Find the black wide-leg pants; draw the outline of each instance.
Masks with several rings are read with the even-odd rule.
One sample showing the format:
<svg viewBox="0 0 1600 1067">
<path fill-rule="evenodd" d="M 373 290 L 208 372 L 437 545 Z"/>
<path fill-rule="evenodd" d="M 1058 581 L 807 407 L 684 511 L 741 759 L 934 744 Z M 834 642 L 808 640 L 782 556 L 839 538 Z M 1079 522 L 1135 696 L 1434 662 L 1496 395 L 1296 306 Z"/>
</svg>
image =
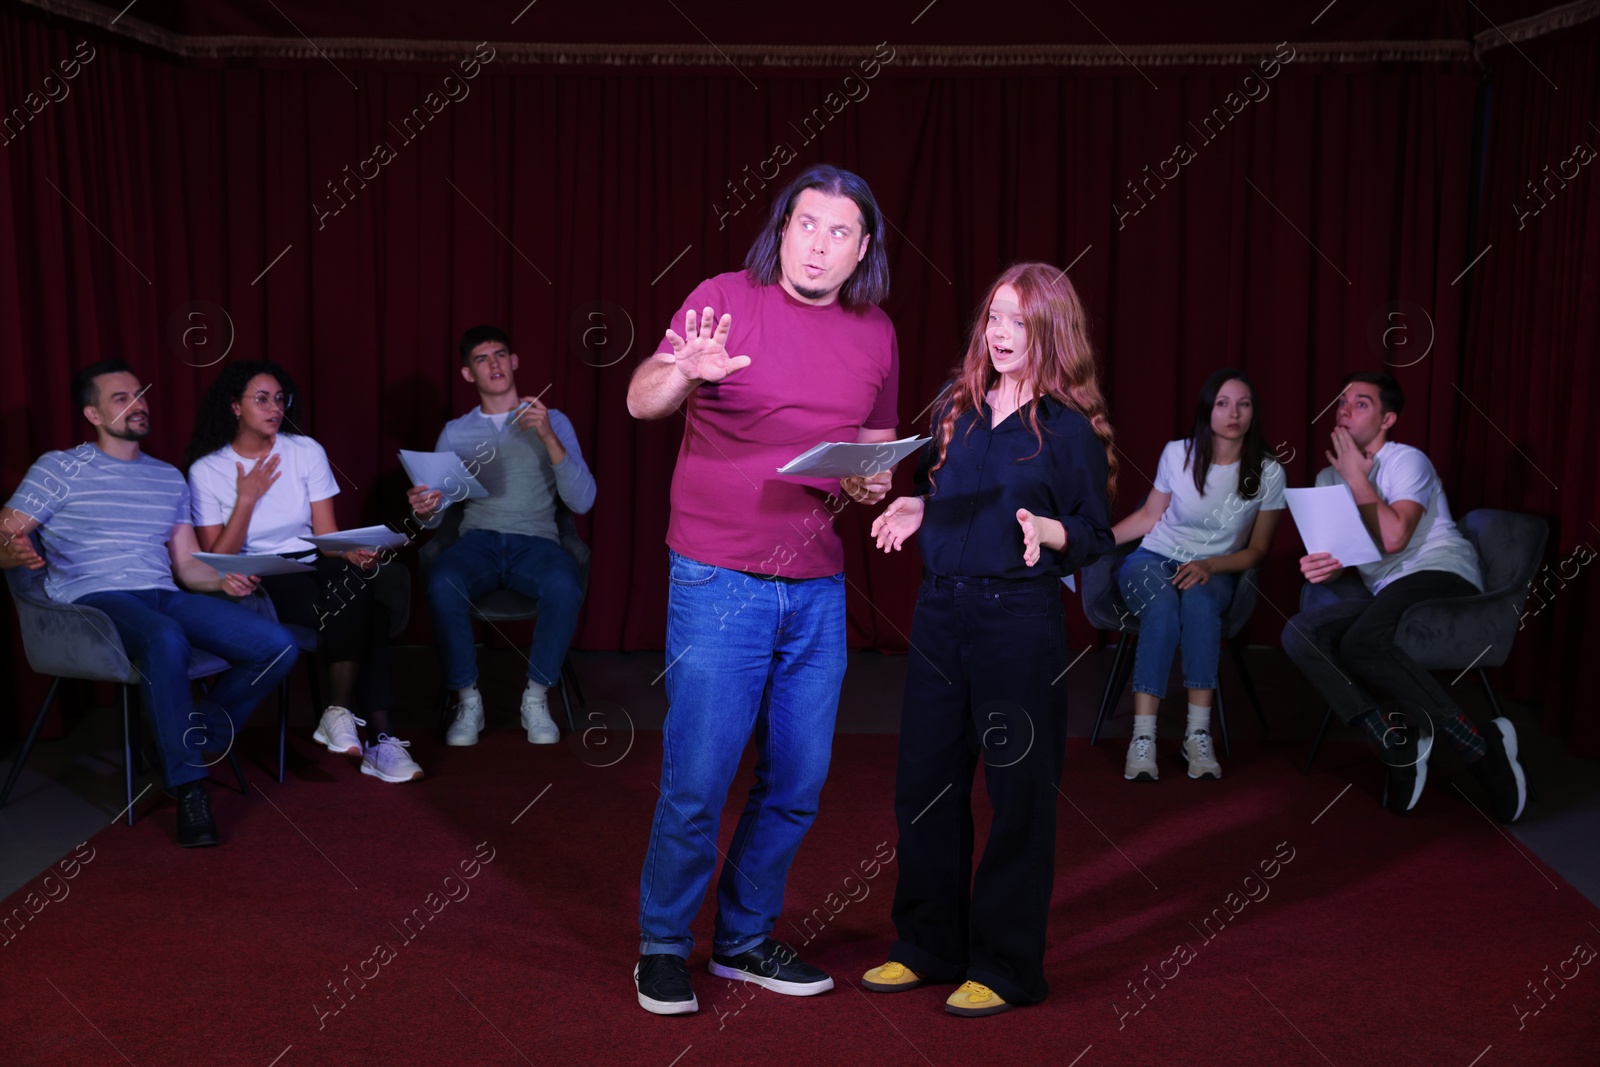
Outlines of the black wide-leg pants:
<svg viewBox="0 0 1600 1067">
<path fill-rule="evenodd" d="M 888 957 L 933 982 L 971 980 L 986 984 L 1011 1004 L 1036 1003 L 1048 994 L 1042 965 L 1054 872 L 1056 809 L 1066 735 L 1066 643 L 1059 581 L 1054 578 L 1019 580 L 928 576 L 918 592 L 903 704 L 896 785 L 898 879 L 892 913 L 898 937 Z M 972 867 L 974 840 L 971 791 L 980 760 L 993 816 L 988 840 L 974 878 Z"/>
</svg>

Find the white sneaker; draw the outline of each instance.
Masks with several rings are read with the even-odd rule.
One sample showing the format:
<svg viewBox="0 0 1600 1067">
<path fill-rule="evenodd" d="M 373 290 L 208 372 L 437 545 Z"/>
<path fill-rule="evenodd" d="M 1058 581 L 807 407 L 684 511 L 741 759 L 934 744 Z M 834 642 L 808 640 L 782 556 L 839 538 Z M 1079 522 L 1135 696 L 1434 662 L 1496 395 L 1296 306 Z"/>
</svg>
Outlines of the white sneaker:
<svg viewBox="0 0 1600 1067">
<path fill-rule="evenodd" d="M 332 752 L 361 757 L 364 751 L 355 726 L 367 724 L 352 714 L 348 709 L 338 706 L 329 706 L 324 712 L 312 737 Z"/>
<path fill-rule="evenodd" d="M 1158 781 L 1158 769 L 1156 759 L 1156 746 L 1154 737 L 1147 735 L 1139 735 L 1134 737 L 1130 743 L 1125 763 L 1124 778 L 1130 781 Z"/>
<path fill-rule="evenodd" d="M 484 715 L 481 694 L 475 692 L 471 695 L 461 698 L 458 704 L 457 717 L 447 730 L 446 743 L 452 746 L 469 746 L 477 743 L 479 734 L 484 727 Z"/>
<path fill-rule="evenodd" d="M 534 690 L 525 688 L 521 704 L 521 721 L 526 730 L 529 742 L 535 744 L 554 744 L 560 741 L 560 732 L 549 713 L 547 692 L 536 694 Z"/>
<path fill-rule="evenodd" d="M 410 743 L 388 735 L 379 733 L 377 742 L 365 749 L 361 766 L 362 773 L 376 777 L 386 782 L 397 783 L 412 781 L 423 777 L 423 772 L 419 765 L 411 759 L 405 750 Z"/>
<path fill-rule="evenodd" d="M 1211 738 L 1208 732 L 1203 730 L 1197 730 L 1185 739 L 1182 748 L 1182 754 L 1188 765 L 1188 776 L 1192 779 L 1221 779 L 1220 765 L 1213 752 Z"/>
</svg>

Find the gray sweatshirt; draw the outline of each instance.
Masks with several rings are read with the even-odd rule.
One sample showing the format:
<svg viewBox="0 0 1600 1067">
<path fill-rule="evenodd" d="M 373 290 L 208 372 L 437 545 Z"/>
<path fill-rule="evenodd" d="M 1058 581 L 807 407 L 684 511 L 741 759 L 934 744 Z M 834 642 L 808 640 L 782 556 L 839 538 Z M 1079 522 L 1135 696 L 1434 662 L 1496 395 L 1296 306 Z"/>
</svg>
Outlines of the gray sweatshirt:
<svg viewBox="0 0 1600 1067">
<path fill-rule="evenodd" d="M 555 515 L 557 497 L 574 514 L 584 514 L 593 506 L 597 485 L 585 462 L 569 418 L 553 408 L 549 412 L 550 426 L 568 453 L 560 464 L 553 464 L 544 445 L 535 432 L 497 428 L 494 420 L 477 408 L 446 424 L 439 436 L 435 451 L 456 453 L 489 494 L 486 498 L 465 501 L 461 532 L 480 530 L 537 536 L 560 541 Z"/>
</svg>

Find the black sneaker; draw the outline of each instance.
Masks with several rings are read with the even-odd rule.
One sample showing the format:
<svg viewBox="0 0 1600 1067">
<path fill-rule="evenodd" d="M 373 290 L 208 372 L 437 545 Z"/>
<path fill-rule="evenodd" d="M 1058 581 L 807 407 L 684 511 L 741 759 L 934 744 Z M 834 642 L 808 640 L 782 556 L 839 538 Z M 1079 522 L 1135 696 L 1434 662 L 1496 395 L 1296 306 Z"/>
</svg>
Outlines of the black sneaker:
<svg viewBox="0 0 1600 1067">
<path fill-rule="evenodd" d="M 682 957 L 668 953 L 641 955 L 634 973 L 639 1004 L 646 1010 L 659 1015 L 671 1015 L 693 1013 L 698 1010 L 698 1003 L 690 981 L 685 961 Z"/>
<path fill-rule="evenodd" d="M 1432 735 L 1419 737 L 1415 746 L 1387 749 L 1382 757 L 1386 767 L 1386 780 L 1383 801 L 1384 806 L 1401 815 L 1409 814 L 1420 799 L 1427 776 L 1427 763 L 1434 741 Z"/>
<path fill-rule="evenodd" d="M 746 981 L 785 995 L 808 996 L 820 994 L 833 988 L 833 979 L 816 967 L 798 961 L 795 951 L 785 943 L 770 939 L 739 955 L 713 954 L 710 971 L 719 977 Z"/>
<path fill-rule="evenodd" d="M 1508 719 L 1500 717 L 1493 720 L 1483 734 L 1487 748 L 1486 754 L 1467 766 L 1488 797 L 1491 815 L 1498 821 L 1511 824 L 1519 819 L 1526 805 L 1528 790 L 1526 778 L 1518 759 L 1518 747 L 1515 729 Z"/>
<path fill-rule="evenodd" d="M 208 793 L 201 782 L 197 781 L 180 786 L 174 794 L 178 810 L 176 843 L 182 847 L 201 847 L 218 845 L 220 841 L 218 829 L 211 815 Z"/>
</svg>

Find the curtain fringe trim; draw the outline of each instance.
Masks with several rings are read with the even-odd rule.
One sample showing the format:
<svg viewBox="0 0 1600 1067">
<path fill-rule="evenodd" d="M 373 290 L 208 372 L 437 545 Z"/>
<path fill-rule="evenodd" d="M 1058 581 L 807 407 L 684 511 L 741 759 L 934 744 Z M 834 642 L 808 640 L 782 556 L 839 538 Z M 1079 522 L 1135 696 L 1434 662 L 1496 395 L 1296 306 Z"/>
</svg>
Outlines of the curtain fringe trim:
<svg viewBox="0 0 1600 1067">
<path fill-rule="evenodd" d="M 57 16 L 92 25 L 180 58 L 205 61 L 259 61 L 354 60 L 383 63 L 450 63 L 474 52 L 477 42 L 362 38 L 324 38 L 318 41 L 264 36 L 194 36 L 179 34 L 134 17 L 113 15 L 106 7 L 80 0 L 23 0 L 28 5 Z M 1274 43 L 1231 43 L 1227 44 L 1075 45 L 894 45 L 894 67 L 938 68 L 1235 66 L 1250 64 L 1274 53 Z M 493 42 L 497 64 L 603 67 L 696 67 L 813 68 L 850 65 L 874 55 L 873 45 L 784 46 L 780 45 L 606 44 Z M 1523 42 L 1600 17 L 1600 0 L 1579 0 L 1478 34 L 1473 40 L 1293 42 L 1298 63 L 1348 64 L 1393 62 L 1462 63 L 1508 43 Z"/>
</svg>

